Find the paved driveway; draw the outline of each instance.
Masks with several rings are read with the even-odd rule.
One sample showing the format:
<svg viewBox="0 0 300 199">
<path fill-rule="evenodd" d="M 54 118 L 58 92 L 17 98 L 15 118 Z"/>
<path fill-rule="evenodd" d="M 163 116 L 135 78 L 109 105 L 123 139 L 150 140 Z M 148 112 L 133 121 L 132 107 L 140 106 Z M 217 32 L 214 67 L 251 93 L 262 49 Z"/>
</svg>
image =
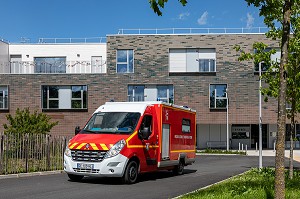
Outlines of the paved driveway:
<svg viewBox="0 0 300 199">
<path fill-rule="evenodd" d="M 184 175 L 178 176 L 174 176 L 169 172 L 164 171 L 155 173 L 141 175 L 138 183 L 131 185 L 122 185 L 118 179 L 98 178 L 87 178 L 80 182 L 70 182 L 66 174 L 60 174 L 41 176 L 24 177 L 0 180 L 0 197 L 12 199 L 17 198 L 32 199 L 36 198 L 40 199 L 49 198 L 65 198 L 79 199 L 88 198 L 128 198 L 132 199 L 165 198 L 171 198 L 217 182 L 227 178 L 238 174 L 258 165 L 258 157 L 254 156 L 227 156 L 207 155 L 203 156 L 197 156 L 196 163 L 190 166 L 186 167 Z M 274 157 L 263 157 L 263 166 L 274 166 Z M 295 161 L 295 166 L 299 168 L 300 163 Z"/>
</svg>

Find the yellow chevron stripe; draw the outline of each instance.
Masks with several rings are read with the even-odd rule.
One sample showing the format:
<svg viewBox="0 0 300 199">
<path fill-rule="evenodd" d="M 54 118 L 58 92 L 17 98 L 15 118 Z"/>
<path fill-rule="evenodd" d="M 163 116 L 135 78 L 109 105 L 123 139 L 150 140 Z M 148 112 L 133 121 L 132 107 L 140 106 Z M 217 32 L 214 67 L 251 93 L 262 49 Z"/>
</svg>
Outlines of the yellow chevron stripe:
<svg viewBox="0 0 300 199">
<path fill-rule="evenodd" d="M 107 146 L 104 144 L 100 144 L 103 149 L 104 150 L 108 150 Z"/>
<path fill-rule="evenodd" d="M 73 143 L 71 146 L 71 142 L 69 148 L 72 149 L 79 143 Z"/>
<path fill-rule="evenodd" d="M 90 143 L 90 144 L 94 151 L 95 150 L 99 150 L 95 143 Z"/>
<path fill-rule="evenodd" d="M 126 139 L 127 145 L 128 143 L 132 138 L 133 137 L 139 132 L 135 131 L 130 137 Z"/>
<path fill-rule="evenodd" d="M 75 149 L 81 149 L 85 144 L 86 146 L 86 143 L 82 143 Z"/>
</svg>

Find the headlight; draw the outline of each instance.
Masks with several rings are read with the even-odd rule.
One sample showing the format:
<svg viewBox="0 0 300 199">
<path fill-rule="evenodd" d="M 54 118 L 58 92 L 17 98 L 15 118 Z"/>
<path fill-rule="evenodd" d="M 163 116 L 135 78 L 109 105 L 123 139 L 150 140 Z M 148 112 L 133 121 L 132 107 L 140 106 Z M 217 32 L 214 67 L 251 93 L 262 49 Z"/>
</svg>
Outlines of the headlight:
<svg viewBox="0 0 300 199">
<path fill-rule="evenodd" d="M 126 141 L 123 139 L 118 142 L 112 147 L 111 147 L 109 151 L 106 152 L 108 153 L 106 153 L 104 158 L 108 158 L 113 157 L 119 154 L 122 149 L 123 149 L 126 144 Z"/>
<path fill-rule="evenodd" d="M 71 151 L 68 146 L 67 146 L 64 153 L 66 156 L 71 157 Z"/>
</svg>

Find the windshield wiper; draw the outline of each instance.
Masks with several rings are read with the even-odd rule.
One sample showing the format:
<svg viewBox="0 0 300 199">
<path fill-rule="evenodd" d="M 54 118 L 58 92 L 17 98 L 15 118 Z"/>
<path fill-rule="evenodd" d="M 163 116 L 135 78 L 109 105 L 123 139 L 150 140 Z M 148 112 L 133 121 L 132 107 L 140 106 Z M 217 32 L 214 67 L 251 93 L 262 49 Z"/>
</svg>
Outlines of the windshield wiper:
<svg viewBox="0 0 300 199">
<path fill-rule="evenodd" d="M 88 129 L 83 129 L 84 132 L 94 133 L 92 134 L 98 133 L 96 131 L 86 130 Z"/>
</svg>

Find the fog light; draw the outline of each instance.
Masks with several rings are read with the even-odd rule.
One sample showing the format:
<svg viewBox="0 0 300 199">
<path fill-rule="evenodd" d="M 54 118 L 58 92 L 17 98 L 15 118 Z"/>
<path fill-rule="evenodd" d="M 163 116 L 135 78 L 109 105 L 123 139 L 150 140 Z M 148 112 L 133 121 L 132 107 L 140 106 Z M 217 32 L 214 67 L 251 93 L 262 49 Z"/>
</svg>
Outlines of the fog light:
<svg viewBox="0 0 300 199">
<path fill-rule="evenodd" d="M 110 162 L 106 165 L 110 167 L 114 167 L 118 166 L 119 162 Z"/>
</svg>

